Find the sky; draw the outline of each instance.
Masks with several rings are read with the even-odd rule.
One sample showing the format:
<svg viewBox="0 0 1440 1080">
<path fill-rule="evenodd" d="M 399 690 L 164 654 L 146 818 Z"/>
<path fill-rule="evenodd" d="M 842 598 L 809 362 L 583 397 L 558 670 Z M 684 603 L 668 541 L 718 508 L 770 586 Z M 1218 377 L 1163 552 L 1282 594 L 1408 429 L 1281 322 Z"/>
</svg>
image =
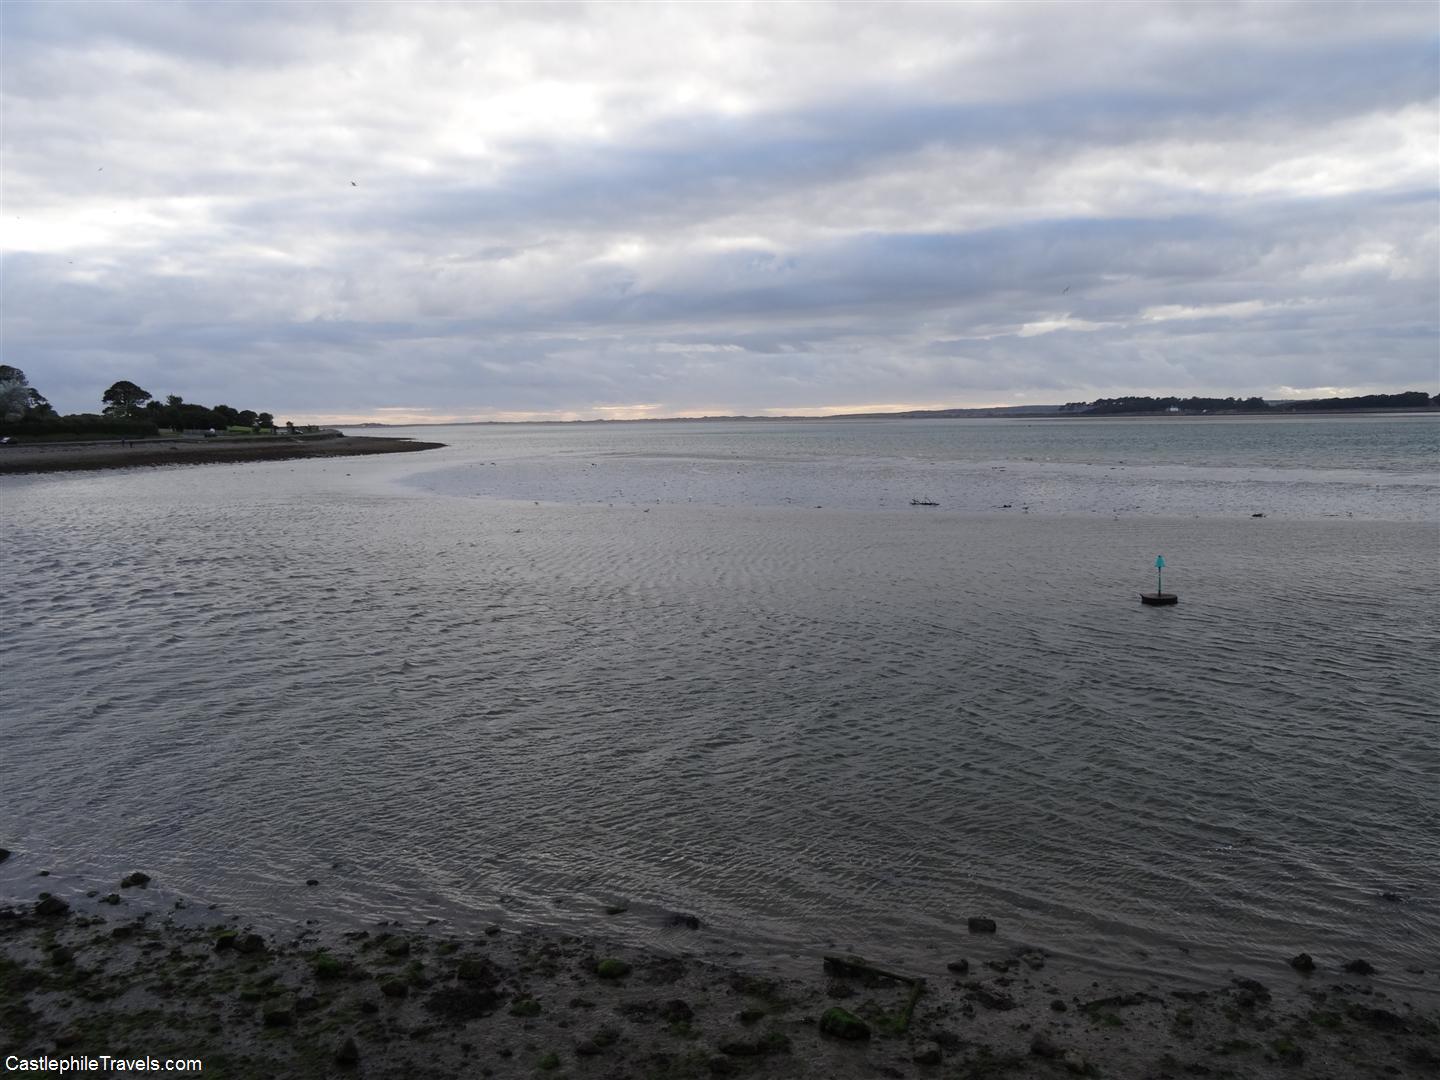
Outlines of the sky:
<svg viewBox="0 0 1440 1080">
<path fill-rule="evenodd" d="M 6 3 L 0 5 L 2 362 L 19 367 L 60 412 L 96 411 L 111 382 L 306 422 L 570 419 L 794 414 L 1073 402 L 1126 393 L 1295 397 L 1440 389 L 1440 15 L 1436 3 L 498 4 L 422 3 Z"/>
</svg>

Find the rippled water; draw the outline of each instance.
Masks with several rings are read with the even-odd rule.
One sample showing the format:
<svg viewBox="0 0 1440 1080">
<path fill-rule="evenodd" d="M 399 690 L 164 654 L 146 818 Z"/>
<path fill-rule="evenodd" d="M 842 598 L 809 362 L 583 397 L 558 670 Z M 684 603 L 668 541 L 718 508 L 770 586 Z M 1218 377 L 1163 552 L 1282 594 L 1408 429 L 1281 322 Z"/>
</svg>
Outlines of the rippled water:
<svg viewBox="0 0 1440 1080">
<path fill-rule="evenodd" d="M 970 427 L 928 458 L 906 449 L 940 434 L 700 425 L 448 429 L 434 454 L 3 479 L 0 485 L 7 578 L 0 842 L 20 853 L 0 868 L 3 894 L 32 897 L 38 865 L 103 879 L 140 865 L 166 887 L 253 915 L 537 922 L 638 941 L 801 952 L 843 943 L 873 956 L 914 963 L 963 950 L 965 916 L 991 914 L 1012 937 L 1105 963 L 1203 970 L 1266 965 L 1302 949 L 1333 960 L 1364 954 L 1391 976 L 1440 956 L 1440 757 L 1436 602 L 1434 427 L 1345 421 L 1371 439 L 1363 469 L 1348 468 L 1322 425 L 1315 470 L 1214 449 L 1180 462 L 1160 434 L 1151 457 L 1130 448 L 1138 422 L 1115 422 L 1138 493 L 1158 485 L 1161 511 L 1084 505 L 1098 491 L 1126 497 L 1114 449 L 1090 428 L 1092 458 L 964 444 L 990 436 Z M 1022 506 L 908 506 L 910 494 L 972 493 L 997 465 L 1038 485 L 1033 468 L 1060 469 Z M 1178 608 L 1141 608 L 1160 551 Z M 702 917 L 701 935 L 663 928 L 674 909 Z"/>
</svg>

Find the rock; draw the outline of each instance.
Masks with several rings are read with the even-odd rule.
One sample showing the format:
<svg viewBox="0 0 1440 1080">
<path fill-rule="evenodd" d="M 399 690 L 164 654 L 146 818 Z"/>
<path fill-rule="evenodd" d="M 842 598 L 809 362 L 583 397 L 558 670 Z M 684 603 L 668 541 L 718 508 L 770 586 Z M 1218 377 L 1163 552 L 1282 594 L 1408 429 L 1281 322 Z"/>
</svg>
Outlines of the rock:
<svg viewBox="0 0 1440 1080">
<path fill-rule="evenodd" d="M 1040 970 L 1044 968 L 1045 964 L 1045 958 L 1044 954 L 1038 951 L 1031 950 L 1021 953 L 1019 959 L 1028 967 L 1032 970 Z"/>
<path fill-rule="evenodd" d="M 70 949 L 62 946 L 58 946 L 50 950 L 49 958 L 52 965 L 59 966 L 64 966 L 73 962 L 74 958 L 74 952 Z"/>
<path fill-rule="evenodd" d="M 1381 894 L 1381 898 L 1386 901 L 1394 903 L 1398 903 L 1402 902 L 1403 898 L 1400 894 L 1392 891 L 1386 891 Z"/>
<path fill-rule="evenodd" d="M 228 929 L 217 935 L 214 942 L 214 946 L 215 951 L 223 951 L 232 949 L 235 947 L 238 937 L 238 932 L 232 929 Z"/>
<path fill-rule="evenodd" d="M 484 932 L 485 936 L 495 936 L 501 933 L 501 929 L 498 925 L 490 924 L 485 927 Z"/>
<path fill-rule="evenodd" d="M 767 1015 L 764 1009 L 753 1008 L 743 1010 L 739 1013 L 737 1018 L 742 1025 L 750 1026 L 756 1023 Z"/>
<path fill-rule="evenodd" d="M 460 962 L 457 969 L 457 976 L 461 981 L 489 986 L 494 985 L 500 981 L 500 976 L 496 969 L 487 959 L 467 959 Z"/>
<path fill-rule="evenodd" d="M 1033 1055 L 1048 1059 L 1060 1058 L 1063 1053 L 1062 1049 L 1042 1033 L 1037 1033 L 1032 1037 L 1028 1051 Z"/>
<path fill-rule="evenodd" d="M 947 964 L 947 969 L 955 974 L 964 975 L 969 973 L 970 967 L 968 960 L 964 959 L 960 959 Z"/>
<path fill-rule="evenodd" d="M 1008 1011 L 1017 1008 L 1015 1000 L 1009 995 L 979 983 L 972 983 L 967 986 L 967 997 L 991 1009 L 999 1011 Z"/>
<path fill-rule="evenodd" d="M 912 1059 L 915 1064 L 923 1066 L 930 1066 L 942 1064 L 943 1059 L 943 1055 L 941 1050 L 937 1047 L 931 1047 L 915 1054 Z"/>
<path fill-rule="evenodd" d="M 359 1006 L 359 1010 L 362 1014 L 369 1015 L 375 1015 L 380 1011 L 380 1007 L 378 1003 L 368 999 L 361 1002 Z"/>
<path fill-rule="evenodd" d="M 618 1042 L 620 1037 L 620 1033 L 617 1029 L 610 1027 L 602 1027 L 592 1036 L 591 1041 L 596 1045 L 603 1048 L 611 1046 Z"/>
<path fill-rule="evenodd" d="M 696 930 L 700 929 L 702 925 L 701 921 L 696 915 L 676 912 L 669 915 L 667 922 L 668 926 Z"/>
<path fill-rule="evenodd" d="M 112 928 L 111 933 L 112 938 L 120 940 L 126 939 L 134 935 L 134 930 L 133 926 L 123 925 Z"/>
<path fill-rule="evenodd" d="M 1068 1006 L 1061 998 L 1052 999 L 1049 1006 L 1051 1010 L 1058 1013 L 1067 1012 Z"/>
<path fill-rule="evenodd" d="M 411 944 L 408 938 L 401 938 L 397 937 L 392 939 L 384 945 L 384 950 L 387 955 L 392 957 L 401 958 L 409 956 L 411 952 Z"/>
<path fill-rule="evenodd" d="M 686 1001 L 675 999 L 666 1002 L 660 1007 L 659 1014 L 661 1018 L 669 1022 L 686 1021 L 693 1019 L 694 1014 L 692 1009 Z"/>
<path fill-rule="evenodd" d="M 35 905 L 34 912 L 37 916 L 48 917 L 55 917 L 68 915 L 70 907 L 66 901 L 47 893 L 43 893 Z"/>
<path fill-rule="evenodd" d="M 1303 1063 L 1305 1055 L 1302 1048 L 1288 1038 L 1281 1037 L 1270 1045 L 1280 1063 L 1288 1065 L 1298 1065 Z"/>
<path fill-rule="evenodd" d="M 968 929 L 970 933 L 995 933 L 997 930 L 996 922 L 992 919 L 983 917 L 970 917 L 967 922 Z"/>
<path fill-rule="evenodd" d="M 409 992 L 408 984 L 398 979 L 392 978 L 386 980 L 380 984 L 380 990 L 384 996 L 397 999 L 406 997 Z"/>
<path fill-rule="evenodd" d="M 1062 1060 L 1067 1070 L 1073 1073 L 1080 1074 L 1086 1073 L 1090 1068 L 1089 1064 L 1079 1052 L 1072 1050 L 1064 1054 Z"/>
<path fill-rule="evenodd" d="M 1264 985 L 1254 979 L 1236 979 L 1231 981 L 1234 988 L 1233 993 L 1236 1003 L 1244 1007 L 1252 1007 L 1258 1004 L 1268 1004 L 1271 998 L 1270 992 Z"/>
<path fill-rule="evenodd" d="M 344 1066 L 355 1066 L 359 1060 L 359 1051 L 357 1043 L 353 1037 L 347 1037 L 335 1052 L 334 1059 L 337 1064 Z"/>
<path fill-rule="evenodd" d="M 139 887 L 142 888 L 147 887 L 151 880 L 150 876 L 140 871 L 135 871 L 123 878 L 120 883 L 121 888 Z"/>
<path fill-rule="evenodd" d="M 314 878 L 306 879 L 306 887 L 314 887 L 320 884 L 319 880 Z M 353 1040 L 349 1040 L 352 1044 L 353 1044 Z"/>
<path fill-rule="evenodd" d="M 1307 953 L 1302 952 L 1289 960 L 1290 966 L 1296 970 L 1304 973 L 1308 973 L 1314 971 L 1316 966 L 1312 957 Z"/>
<path fill-rule="evenodd" d="M 599 961 L 596 966 L 596 973 L 600 978 L 609 979 L 617 979 L 622 978 L 630 974 L 631 968 L 629 964 L 621 960 L 611 958 Z"/>
<path fill-rule="evenodd" d="M 286 1027 L 293 1026 L 295 1019 L 294 1012 L 290 1009 L 282 1007 L 273 1007 L 263 1010 L 262 1016 L 264 1027 Z"/>
<path fill-rule="evenodd" d="M 0 863 L 3 863 L 11 855 L 10 849 L 0 848 Z"/>
<path fill-rule="evenodd" d="M 606 905 L 605 914 L 612 916 L 623 914 L 628 911 L 628 906 L 619 904 Z"/>
<path fill-rule="evenodd" d="M 1376 1029 L 1395 1032 L 1403 1032 L 1408 1030 L 1410 1025 L 1404 1017 L 1386 1009 L 1357 1005 L 1351 1005 L 1347 1011 L 1350 1017 Z"/>
<path fill-rule="evenodd" d="M 1349 973 L 1364 976 L 1368 976 L 1374 974 L 1376 969 L 1370 963 L 1363 959 L 1355 959 L 1348 962 L 1343 966 L 1343 970 Z"/>
<path fill-rule="evenodd" d="M 584 1057 L 591 1057 L 599 1055 L 603 1053 L 603 1048 L 590 1039 L 586 1039 L 576 1043 L 574 1049 L 577 1056 Z"/>
<path fill-rule="evenodd" d="M 68 1049 L 78 1044 L 81 1040 L 81 1033 L 76 1029 L 72 1027 L 63 1030 L 56 1033 L 54 1037 L 54 1043 L 57 1049 Z"/>
<path fill-rule="evenodd" d="M 435 992 L 426 999 L 425 1006 L 429 1011 L 452 1021 L 462 1022 L 490 1015 L 498 1008 L 501 998 L 493 989 L 464 986 L 450 986 Z"/>
<path fill-rule="evenodd" d="M 118 905 L 121 901 L 119 894 L 113 892 L 103 897 L 100 902 L 112 905 Z"/>
<path fill-rule="evenodd" d="M 266 946 L 264 938 L 256 932 L 237 937 L 234 943 L 235 950 L 243 954 L 252 955 L 265 952 Z"/>
<path fill-rule="evenodd" d="M 868 1025 L 847 1010 L 837 1007 L 830 1007 L 822 1016 L 819 1022 L 819 1028 L 822 1033 L 846 1040 L 868 1040 L 871 1034 Z"/>
</svg>

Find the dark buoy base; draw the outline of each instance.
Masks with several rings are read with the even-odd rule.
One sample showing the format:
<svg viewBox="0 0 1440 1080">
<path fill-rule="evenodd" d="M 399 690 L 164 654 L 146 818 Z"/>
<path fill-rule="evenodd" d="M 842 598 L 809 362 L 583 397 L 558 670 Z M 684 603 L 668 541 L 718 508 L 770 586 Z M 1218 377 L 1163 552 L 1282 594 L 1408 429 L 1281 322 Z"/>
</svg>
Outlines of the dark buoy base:
<svg viewBox="0 0 1440 1080">
<path fill-rule="evenodd" d="M 1178 604 L 1178 595 L 1170 593 L 1149 593 L 1140 595 L 1142 604 L 1155 606 L 1172 605 Z"/>
</svg>

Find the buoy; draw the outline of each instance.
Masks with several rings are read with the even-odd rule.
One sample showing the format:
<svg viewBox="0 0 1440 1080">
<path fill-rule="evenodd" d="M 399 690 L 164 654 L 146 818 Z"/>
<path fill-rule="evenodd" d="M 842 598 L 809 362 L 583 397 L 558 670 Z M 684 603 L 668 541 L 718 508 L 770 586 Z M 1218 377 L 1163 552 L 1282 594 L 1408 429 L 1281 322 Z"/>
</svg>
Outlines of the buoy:
<svg viewBox="0 0 1440 1080">
<path fill-rule="evenodd" d="M 1157 571 L 1157 587 L 1155 593 L 1142 593 L 1140 597 L 1142 604 L 1153 606 L 1162 606 L 1178 604 L 1178 595 L 1164 592 L 1162 585 L 1162 573 L 1165 565 L 1163 555 L 1157 555 L 1155 566 Z"/>
</svg>

